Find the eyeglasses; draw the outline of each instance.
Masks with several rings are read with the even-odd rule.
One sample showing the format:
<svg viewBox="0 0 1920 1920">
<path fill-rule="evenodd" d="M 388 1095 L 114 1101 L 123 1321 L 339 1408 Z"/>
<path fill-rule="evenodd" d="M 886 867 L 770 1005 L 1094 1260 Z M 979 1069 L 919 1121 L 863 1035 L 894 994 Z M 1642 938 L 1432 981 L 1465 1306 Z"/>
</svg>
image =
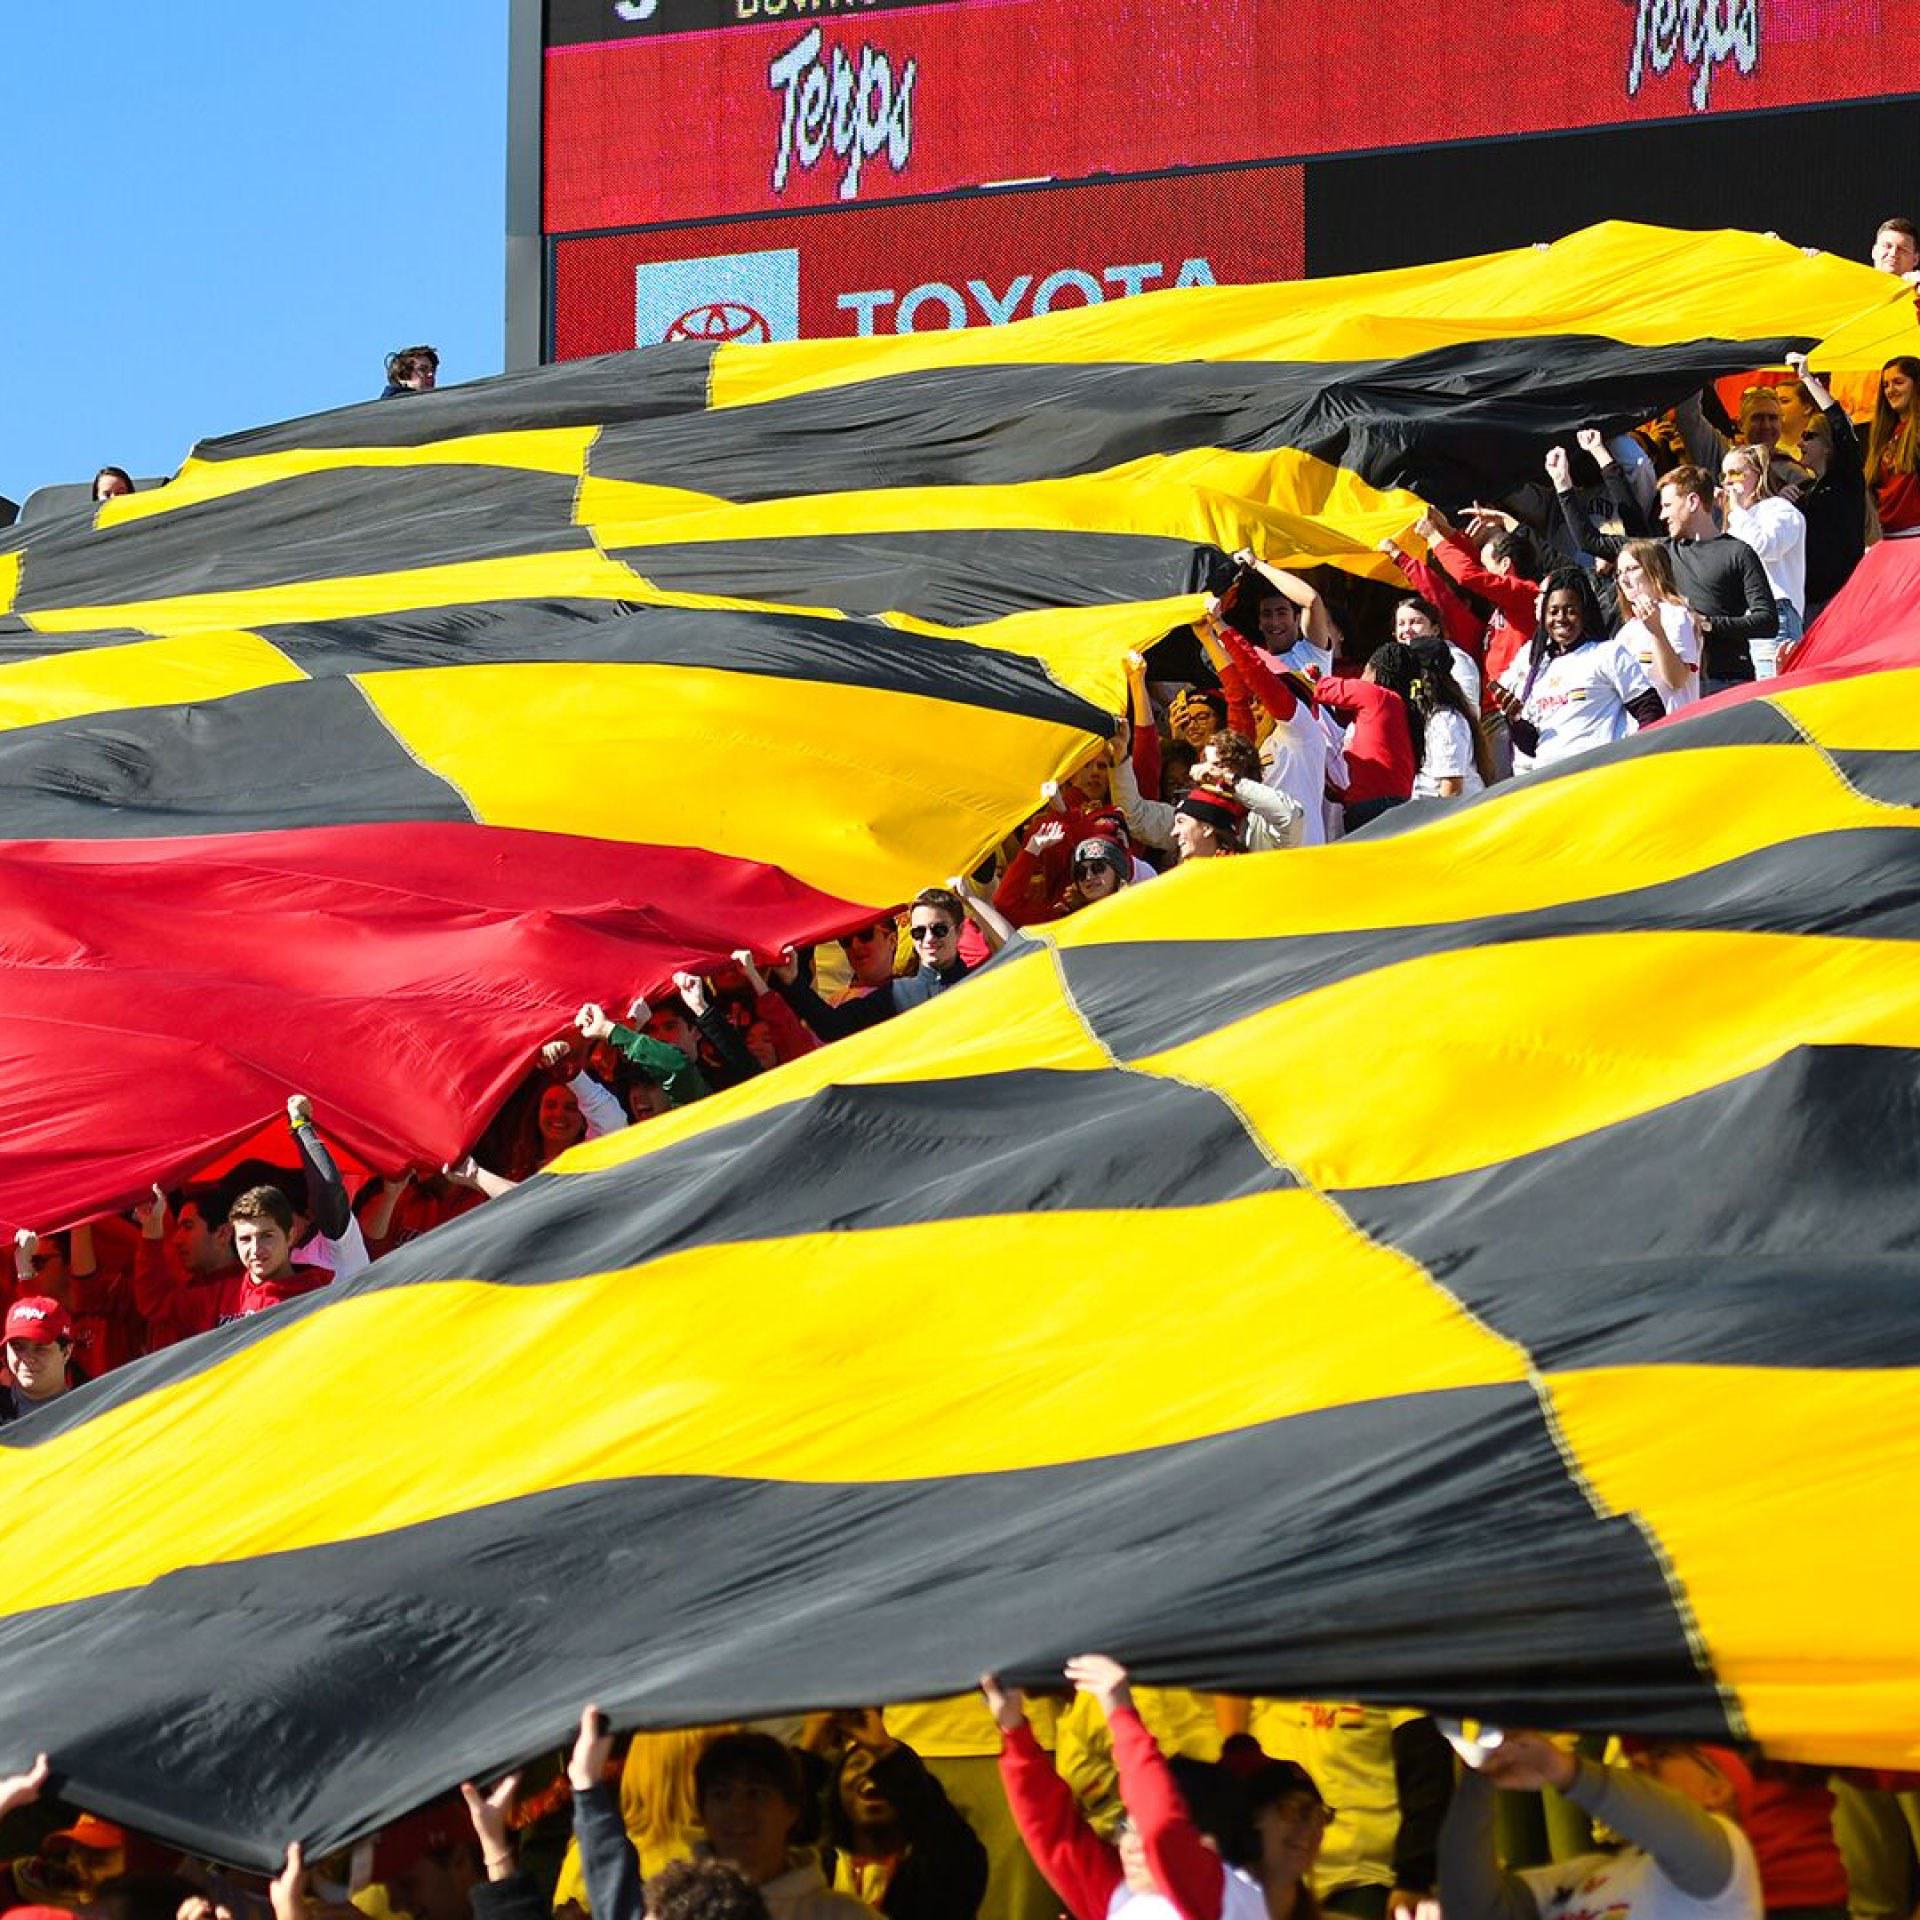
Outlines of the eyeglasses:
<svg viewBox="0 0 1920 1920">
<path fill-rule="evenodd" d="M 1082 863 L 1076 863 L 1073 868 L 1073 875 L 1076 879 L 1090 877 L 1109 870 L 1108 863 L 1100 860 Z"/>
<path fill-rule="evenodd" d="M 953 931 L 952 924 L 944 920 L 925 923 L 917 923 L 912 926 L 911 933 L 913 939 L 916 943 L 927 940 L 941 940 L 947 938 Z"/>
</svg>

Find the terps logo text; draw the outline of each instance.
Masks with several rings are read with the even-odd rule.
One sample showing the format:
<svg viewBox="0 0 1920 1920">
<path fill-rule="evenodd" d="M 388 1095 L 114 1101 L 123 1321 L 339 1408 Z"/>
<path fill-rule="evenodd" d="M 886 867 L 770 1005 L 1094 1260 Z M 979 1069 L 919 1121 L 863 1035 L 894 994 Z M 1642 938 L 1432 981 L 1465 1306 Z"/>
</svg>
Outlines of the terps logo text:
<svg viewBox="0 0 1920 1920">
<path fill-rule="evenodd" d="M 1706 111 L 1716 68 L 1731 59 L 1740 74 L 1752 75 L 1760 58 L 1759 0 L 1637 0 L 1635 35 L 1627 83 L 1628 97 L 1638 96 L 1648 72 L 1664 76 L 1680 58 L 1693 74 L 1690 98 L 1694 111 Z"/>
<path fill-rule="evenodd" d="M 906 168 L 912 149 L 912 94 L 919 66 L 910 57 L 896 75 L 888 56 L 869 46 L 861 47 L 857 67 L 842 48 L 831 49 L 830 62 L 822 59 L 823 34 L 816 25 L 769 64 L 769 88 L 782 94 L 782 121 L 779 148 L 772 174 L 773 191 L 783 193 L 796 155 L 802 169 L 814 169 L 829 149 L 843 165 L 836 193 L 842 201 L 857 198 L 862 168 L 884 150 L 889 165 L 896 174 Z"/>
</svg>

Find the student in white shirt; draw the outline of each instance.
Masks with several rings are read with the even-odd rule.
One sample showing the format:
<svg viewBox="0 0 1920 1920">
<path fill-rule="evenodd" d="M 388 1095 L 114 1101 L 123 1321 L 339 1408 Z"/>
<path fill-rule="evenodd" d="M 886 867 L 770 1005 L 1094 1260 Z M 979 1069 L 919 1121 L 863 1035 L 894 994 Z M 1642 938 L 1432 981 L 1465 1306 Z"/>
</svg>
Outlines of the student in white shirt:
<svg viewBox="0 0 1920 1920">
<path fill-rule="evenodd" d="M 1691 612 L 1678 590 L 1667 548 L 1656 540 L 1635 540 L 1621 550 L 1615 566 L 1618 600 L 1623 622 L 1616 637 L 1633 652 L 1670 714 L 1697 701 L 1700 696 L 1698 636 Z"/>
<path fill-rule="evenodd" d="M 1482 679 L 1480 668 L 1469 654 L 1447 638 L 1438 610 L 1422 595 L 1409 593 L 1396 602 L 1394 612 L 1393 639 L 1416 651 L 1428 642 L 1437 643 L 1444 648 L 1449 668 L 1466 696 L 1471 713 L 1478 714 L 1481 705 Z"/>
<path fill-rule="evenodd" d="M 1633 1769 L 1605 1767 L 1567 1752 L 1540 1734 L 1509 1732 L 1460 1778 L 1440 1833 L 1437 1890 L 1447 1920 L 1573 1920 L 1576 1915 L 1605 1915 L 1607 1920 L 1763 1920 L 1761 1879 L 1753 1848 L 1733 1817 L 1739 1809 L 1738 1756 L 1716 1761 L 1721 1750 L 1681 1744 L 1651 1746 L 1636 1756 Z M 1626 1842 L 1623 1848 L 1513 1873 L 1498 1864 L 1494 1840 L 1495 1789 L 1531 1790 L 1551 1786 Z"/>
<path fill-rule="evenodd" d="M 1480 793 L 1495 777 L 1492 753 L 1479 721 L 1479 677 L 1476 670 L 1472 694 L 1463 686 L 1450 655 L 1459 652 L 1437 634 L 1414 644 L 1410 650 L 1419 670 L 1407 686 L 1406 697 L 1423 719 L 1423 745 L 1412 793 L 1414 798 L 1443 798 Z"/>
<path fill-rule="evenodd" d="M 1542 584 L 1540 628 L 1500 680 L 1493 698 L 1507 718 L 1514 744 L 1516 773 L 1552 766 L 1626 736 L 1634 720 L 1648 726 L 1665 715 L 1664 703 L 1630 649 L 1617 638 L 1606 638 L 1604 622 L 1591 581 L 1581 568 L 1566 565 L 1553 570 Z"/>
<path fill-rule="evenodd" d="M 1757 680 L 1776 676 L 1778 654 L 1802 636 L 1806 589 L 1806 522 L 1799 508 L 1777 494 L 1767 448 L 1751 445 L 1728 448 L 1721 466 L 1725 506 L 1725 530 L 1752 547 L 1760 559 L 1780 617 L 1777 636 L 1748 641 Z"/>
</svg>

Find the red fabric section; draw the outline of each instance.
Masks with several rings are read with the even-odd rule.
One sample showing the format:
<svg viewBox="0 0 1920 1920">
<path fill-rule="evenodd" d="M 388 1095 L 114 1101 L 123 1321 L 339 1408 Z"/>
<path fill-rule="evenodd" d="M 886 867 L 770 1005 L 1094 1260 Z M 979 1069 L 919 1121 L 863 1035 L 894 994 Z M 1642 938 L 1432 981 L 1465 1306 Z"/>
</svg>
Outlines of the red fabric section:
<svg viewBox="0 0 1920 1920">
<path fill-rule="evenodd" d="M 1792 670 L 1773 679 L 1744 684 L 1682 709 L 1656 725 L 1675 725 L 1739 702 L 1870 671 L 1920 666 L 1920 538 L 1886 539 L 1870 548 L 1844 589 L 1832 600 L 1791 656 Z"/>
<path fill-rule="evenodd" d="M 872 920 L 879 908 L 818 893 L 775 867 L 686 849 L 629 845 L 457 823 L 404 823 L 153 841 L 0 844 L 0 1227 L 47 1230 L 144 1196 L 150 1184 L 201 1169 L 280 1113 L 290 1092 L 311 1094 L 328 1140 L 370 1168 L 442 1161 L 458 1154 L 582 1000 L 657 991 L 676 966 L 709 966 L 744 944 L 768 953 Z"/>
</svg>

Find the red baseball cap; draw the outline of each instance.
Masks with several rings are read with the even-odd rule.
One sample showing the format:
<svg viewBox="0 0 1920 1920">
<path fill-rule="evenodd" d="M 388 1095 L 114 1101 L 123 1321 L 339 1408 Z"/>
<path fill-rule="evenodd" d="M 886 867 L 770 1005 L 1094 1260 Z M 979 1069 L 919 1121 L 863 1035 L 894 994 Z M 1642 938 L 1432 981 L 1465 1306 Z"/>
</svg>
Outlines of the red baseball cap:
<svg viewBox="0 0 1920 1920">
<path fill-rule="evenodd" d="M 8 1309 L 4 1332 L 4 1340 L 41 1344 L 72 1340 L 73 1332 L 71 1319 L 65 1307 L 51 1297 L 30 1295 L 17 1298 Z"/>
<path fill-rule="evenodd" d="M 64 1843 L 65 1847 L 104 1852 L 125 1850 L 127 1838 L 124 1828 L 83 1811 L 70 1826 L 50 1834 L 40 1843 L 42 1852 L 55 1843 Z"/>
</svg>

